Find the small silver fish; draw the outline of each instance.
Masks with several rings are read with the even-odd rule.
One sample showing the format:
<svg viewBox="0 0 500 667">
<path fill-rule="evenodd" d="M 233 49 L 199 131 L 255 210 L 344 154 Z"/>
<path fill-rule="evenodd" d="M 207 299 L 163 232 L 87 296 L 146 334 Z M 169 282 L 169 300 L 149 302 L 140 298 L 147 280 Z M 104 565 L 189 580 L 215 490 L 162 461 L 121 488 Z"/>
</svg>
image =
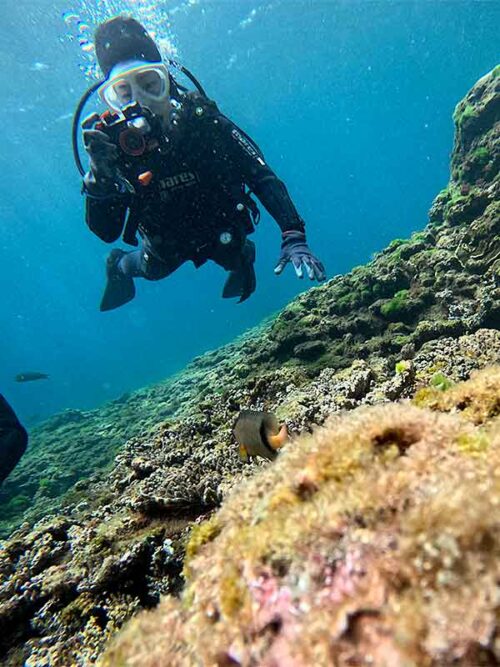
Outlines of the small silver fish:
<svg viewBox="0 0 500 667">
<path fill-rule="evenodd" d="M 47 374 L 38 372 L 25 372 L 19 374 L 15 376 L 15 382 L 27 382 L 45 379 L 48 379 L 49 377 Z"/>
<path fill-rule="evenodd" d="M 247 462 L 249 457 L 260 456 L 269 460 L 274 460 L 277 455 L 277 451 L 286 442 L 288 435 L 286 424 L 284 424 L 280 427 L 276 416 L 272 413 L 260 411 L 244 410 L 240 412 L 236 422 L 233 431 L 235 437 L 238 443 L 240 459 Z"/>
</svg>

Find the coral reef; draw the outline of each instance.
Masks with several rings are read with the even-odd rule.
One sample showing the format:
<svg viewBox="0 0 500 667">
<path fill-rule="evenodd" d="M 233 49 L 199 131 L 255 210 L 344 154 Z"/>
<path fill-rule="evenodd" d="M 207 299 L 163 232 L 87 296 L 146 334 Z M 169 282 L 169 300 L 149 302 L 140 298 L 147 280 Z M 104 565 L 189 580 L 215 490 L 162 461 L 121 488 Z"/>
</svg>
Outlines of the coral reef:
<svg viewBox="0 0 500 667">
<path fill-rule="evenodd" d="M 211 519 L 193 531 L 185 565 L 187 585 L 180 601 L 166 600 L 156 610 L 137 616 L 99 662 L 103 666 L 245 665 L 282 666 L 339 665 L 405 666 L 440 665 L 497 665 L 500 657 L 496 618 L 499 611 L 500 529 L 498 518 L 500 494 L 500 366 L 483 371 L 468 382 L 444 393 L 436 408 L 459 415 L 441 415 L 407 405 L 374 406 L 329 419 L 326 425 L 290 444 L 278 461 L 235 490 Z"/>
<path fill-rule="evenodd" d="M 302 294 L 277 315 L 232 343 L 196 359 L 180 375 L 91 412 L 68 412 L 37 428 L 25 460 L 2 492 L 3 534 L 17 527 L 0 549 L 0 652 L 5 664 L 59 667 L 94 664 L 114 632 L 139 609 L 157 605 L 161 595 L 178 595 L 184 584 L 183 569 L 190 582 L 181 607 L 170 597 L 161 602 L 162 618 L 151 614 L 137 623 L 168 624 L 163 640 L 180 649 L 185 664 L 192 664 L 186 644 L 191 632 L 210 632 L 222 651 L 207 664 L 246 664 L 248 647 L 265 664 L 305 664 L 293 634 L 303 630 L 304 609 L 294 612 L 300 566 L 309 572 L 302 601 L 312 609 L 310 645 L 325 651 L 324 627 L 335 633 L 335 661 L 357 660 L 357 643 L 383 665 L 398 664 L 445 665 L 454 657 L 463 664 L 491 664 L 499 655 L 493 639 L 492 579 L 497 535 L 493 526 L 498 435 L 498 373 L 492 371 L 463 386 L 473 371 L 500 363 L 500 209 L 498 167 L 500 140 L 500 78 L 493 72 L 476 85 L 455 113 L 456 136 L 450 185 L 434 200 L 428 226 L 408 240 L 397 240 L 367 265 Z M 230 431 L 241 409 L 267 410 L 286 423 L 294 440 L 273 467 L 261 460 L 243 465 Z M 125 655 L 128 641 L 136 656 L 141 649 L 132 630 L 113 655 Z M 314 533 L 326 511 L 338 531 Z M 214 579 L 225 561 L 218 545 L 232 549 L 222 583 Z M 261 605 L 257 619 L 248 621 L 249 600 Z M 200 609 L 214 625 L 190 619 L 193 610 Z M 413 406 L 380 405 L 411 398 Z M 361 424 L 374 436 L 358 438 Z M 207 567 L 207 591 L 202 591 L 204 563 Z M 281 624 L 273 621 L 277 605 L 282 611 Z M 451 540 L 439 543 L 440 528 Z M 422 510 L 429 524 L 418 524 Z M 472 615 L 463 621 L 465 604 Z M 484 542 L 473 542 L 475 530 Z M 355 409 L 352 418 L 339 415 Z M 237 627 L 244 633 L 233 641 Z M 286 524 L 287 513 L 297 522 Z M 268 534 L 276 544 L 265 545 Z M 372 489 L 373 500 L 362 489 Z"/>
<path fill-rule="evenodd" d="M 54 511 L 60 504 L 60 497 L 70 489 L 66 502 L 74 503 L 85 496 L 86 480 L 90 472 L 104 475 L 107 468 L 113 463 L 114 457 L 127 440 L 136 437 L 144 438 L 155 429 L 158 423 L 171 416 L 183 401 L 185 394 L 182 381 L 177 386 L 175 377 L 161 385 L 140 390 L 131 395 L 124 395 L 100 409 L 91 411 L 67 410 L 30 430 L 30 443 L 28 452 L 0 489 L 0 535 L 6 536 L 19 524 L 24 512 L 24 519 L 33 522 Z M 169 393 L 169 387 L 176 385 L 176 391 Z"/>
</svg>

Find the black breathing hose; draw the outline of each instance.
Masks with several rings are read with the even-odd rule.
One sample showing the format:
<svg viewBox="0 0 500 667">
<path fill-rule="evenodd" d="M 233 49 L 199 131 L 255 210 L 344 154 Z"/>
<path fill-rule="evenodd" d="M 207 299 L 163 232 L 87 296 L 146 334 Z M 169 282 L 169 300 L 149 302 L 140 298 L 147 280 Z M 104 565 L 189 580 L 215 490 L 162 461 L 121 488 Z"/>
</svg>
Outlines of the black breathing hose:
<svg viewBox="0 0 500 667">
<path fill-rule="evenodd" d="M 183 73 L 186 77 L 190 79 L 199 92 L 205 97 L 207 97 L 206 93 L 199 81 L 196 78 L 189 70 L 179 63 L 173 60 L 169 60 L 169 64 L 171 65 Z"/>
<path fill-rule="evenodd" d="M 78 134 L 80 123 L 80 119 L 82 111 L 89 98 L 94 92 L 103 82 L 105 80 L 100 80 L 93 84 L 84 94 L 81 98 L 76 109 L 73 117 L 72 130 L 72 146 L 75 163 L 81 176 L 85 175 L 85 171 L 80 158 L 78 147 Z"/>
</svg>

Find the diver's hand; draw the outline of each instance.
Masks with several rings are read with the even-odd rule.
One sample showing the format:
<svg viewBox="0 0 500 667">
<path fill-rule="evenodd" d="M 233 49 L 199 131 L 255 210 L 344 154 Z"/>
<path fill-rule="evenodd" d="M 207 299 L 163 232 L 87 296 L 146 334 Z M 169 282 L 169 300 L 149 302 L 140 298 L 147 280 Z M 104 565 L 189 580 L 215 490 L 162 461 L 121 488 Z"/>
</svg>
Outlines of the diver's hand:
<svg viewBox="0 0 500 667">
<path fill-rule="evenodd" d="M 318 258 L 312 253 L 307 244 L 305 234 L 299 231 L 291 230 L 283 232 L 282 237 L 281 252 L 279 260 L 274 270 L 275 274 L 279 275 L 283 270 L 287 263 L 291 262 L 294 267 L 297 277 L 303 279 L 303 266 L 307 273 L 308 277 L 312 280 L 324 281 L 326 277 L 324 266 Z"/>
<path fill-rule="evenodd" d="M 117 190 L 118 174 L 118 156 L 119 152 L 117 147 L 104 132 L 95 128 L 96 123 L 100 120 L 99 114 L 94 113 L 84 119 L 81 125 L 83 133 L 83 142 L 90 159 L 90 170 L 84 177 L 84 187 L 88 194 L 94 194 L 99 196 L 106 195 Z"/>
<path fill-rule="evenodd" d="M 112 181 L 116 180 L 117 171 L 118 149 L 104 132 L 94 129 L 85 129 L 83 132 L 83 140 L 85 148 L 90 158 L 90 167 L 97 180 L 102 179 L 106 179 Z"/>
</svg>

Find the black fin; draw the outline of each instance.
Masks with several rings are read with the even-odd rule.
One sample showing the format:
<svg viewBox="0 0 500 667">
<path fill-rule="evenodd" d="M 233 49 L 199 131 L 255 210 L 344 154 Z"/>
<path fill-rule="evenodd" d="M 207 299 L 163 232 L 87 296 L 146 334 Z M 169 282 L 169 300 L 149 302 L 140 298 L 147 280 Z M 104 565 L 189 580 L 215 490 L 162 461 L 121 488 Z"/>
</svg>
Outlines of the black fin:
<svg viewBox="0 0 500 667">
<path fill-rule="evenodd" d="M 243 248 L 241 265 L 238 269 L 230 271 L 225 283 L 222 296 L 225 298 L 240 297 L 239 302 L 243 302 L 255 291 L 256 285 L 256 277 L 254 268 L 255 254 L 255 244 L 247 239 Z"/>
<path fill-rule="evenodd" d="M 100 306 L 100 311 L 103 312 L 115 309 L 127 303 L 133 299 L 135 295 L 135 286 L 132 278 L 124 276 L 121 278 L 114 278 L 108 279 L 102 298 Z"/>
<path fill-rule="evenodd" d="M 135 285 L 132 277 L 124 275 L 118 268 L 118 262 L 126 253 L 118 249 L 113 249 L 107 260 L 106 270 L 107 280 L 104 292 L 101 300 L 100 311 L 103 312 L 115 309 L 127 303 L 133 299 L 135 295 Z"/>
</svg>

